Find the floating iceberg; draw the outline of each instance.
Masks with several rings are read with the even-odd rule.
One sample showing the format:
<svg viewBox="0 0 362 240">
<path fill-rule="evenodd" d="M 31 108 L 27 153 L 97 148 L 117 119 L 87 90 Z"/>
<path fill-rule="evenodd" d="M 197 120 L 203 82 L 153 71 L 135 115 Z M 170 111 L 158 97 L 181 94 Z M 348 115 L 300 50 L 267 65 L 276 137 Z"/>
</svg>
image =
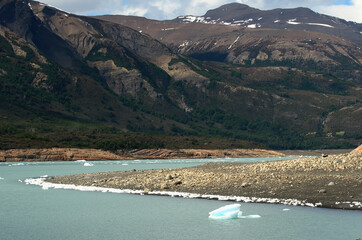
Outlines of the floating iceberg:
<svg viewBox="0 0 362 240">
<path fill-rule="evenodd" d="M 94 164 L 86 162 L 85 162 L 83 166 L 88 166 L 86 167 L 93 166 L 94 166 Z"/>
<path fill-rule="evenodd" d="M 242 216 L 242 212 L 240 210 L 241 205 L 239 204 L 230 204 L 217 209 L 213 211 L 209 212 L 209 218 L 214 219 L 234 219 L 238 218 Z"/>
<path fill-rule="evenodd" d="M 213 211 L 209 212 L 209 218 L 214 219 L 252 219 L 259 218 L 262 216 L 258 215 L 253 215 L 243 216 L 241 211 L 240 210 L 241 205 L 239 204 L 230 204 L 217 209 Z"/>
</svg>

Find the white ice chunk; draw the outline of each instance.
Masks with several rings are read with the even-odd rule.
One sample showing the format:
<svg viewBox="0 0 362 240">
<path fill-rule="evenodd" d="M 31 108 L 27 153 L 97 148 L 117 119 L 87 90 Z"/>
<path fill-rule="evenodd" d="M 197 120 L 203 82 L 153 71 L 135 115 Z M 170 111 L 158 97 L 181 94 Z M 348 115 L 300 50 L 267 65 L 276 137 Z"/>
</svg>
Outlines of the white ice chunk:
<svg viewBox="0 0 362 240">
<path fill-rule="evenodd" d="M 85 162 L 83 166 L 90 167 L 90 166 L 94 166 L 94 164 L 86 162 Z"/>
<path fill-rule="evenodd" d="M 237 204 L 230 204 L 217 209 L 211 212 L 209 212 L 209 218 L 214 219 L 234 219 L 238 218 L 245 219 L 252 219 L 261 218 L 261 216 L 259 215 L 253 215 L 243 216 L 243 212 L 241 211 L 240 210 L 240 204 L 236 203 Z"/>
<path fill-rule="evenodd" d="M 291 210 L 286 208 L 284 209 L 282 210 L 284 211 L 289 211 Z"/>
<path fill-rule="evenodd" d="M 11 166 L 24 166 L 24 163 L 14 163 L 16 164 L 11 164 Z"/>
<path fill-rule="evenodd" d="M 209 218 L 214 219 L 235 219 L 240 217 L 238 216 L 242 216 L 242 212 L 240 210 L 241 205 L 239 204 L 230 204 L 232 205 L 227 205 L 223 207 L 217 209 L 213 211 L 209 212 Z"/>
<path fill-rule="evenodd" d="M 85 160 L 77 160 L 74 162 L 79 162 L 84 163 L 87 161 Z"/>
<path fill-rule="evenodd" d="M 209 218 L 214 219 L 225 219 L 223 220 L 232 219 L 252 219 L 261 218 L 261 216 L 259 215 L 253 215 L 243 216 L 241 211 L 240 210 L 241 205 L 239 204 L 230 204 L 217 209 L 213 211 L 209 212 Z"/>
<path fill-rule="evenodd" d="M 0 177 L 0 180 L 4 180 L 4 178 Z"/>
</svg>

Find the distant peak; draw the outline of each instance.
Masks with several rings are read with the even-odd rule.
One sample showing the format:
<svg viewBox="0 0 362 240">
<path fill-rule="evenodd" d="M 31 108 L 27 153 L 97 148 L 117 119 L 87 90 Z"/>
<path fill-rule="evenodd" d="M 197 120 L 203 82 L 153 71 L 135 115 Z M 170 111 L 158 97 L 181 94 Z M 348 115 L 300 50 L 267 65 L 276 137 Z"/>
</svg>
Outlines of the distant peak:
<svg viewBox="0 0 362 240">
<path fill-rule="evenodd" d="M 251 7 L 247 6 L 249 5 L 238 3 L 228 3 L 230 4 L 226 4 L 219 7 L 215 9 L 209 11 L 233 11 L 250 9 Z"/>
<path fill-rule="evenodd" d="M 220 6 L 219 8 L 229 7 L 234 8 L 250 8 L 248 5 L 234 2 L 235 3 L 231 3 Z"/>
</svg>

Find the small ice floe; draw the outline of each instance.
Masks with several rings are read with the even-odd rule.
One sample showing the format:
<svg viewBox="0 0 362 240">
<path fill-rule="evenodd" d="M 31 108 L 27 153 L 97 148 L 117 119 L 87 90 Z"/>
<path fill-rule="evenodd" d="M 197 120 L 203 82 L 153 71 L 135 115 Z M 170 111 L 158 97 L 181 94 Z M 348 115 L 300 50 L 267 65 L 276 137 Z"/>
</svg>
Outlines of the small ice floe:
<svg viewBox="0 0 362 240">
<path fill-rule="evenodd" d="M 48 190 L 49 188 L 49 186 L 47 185 L 43 185 L 42 188 L 44 190 Z"/>
<path fill-rule="evenodd" d="M 126 163 L 121 164 L 124 166 L 128 166 L 130 164 Z"/>
<path fill-rule="evenodd" d="M 19 179 L 18 182 L 22 183 L 23 181 Z"/>
<path fill-rule="evenodd" d="M 24 166 L 24 163 L 15 163 L 10 165 L 8 166 Z"/>
<path fill-rule="evenodd" d="M 284 209 L 282 210 L 284 211 L 290 211 L 290 209 L 286 208 Z"/>
<path fill-rule="evenodd" d="M 76 160 L 75 162 L 85 163 L 87 161 L 85 160 Z"/>
<path fill-rule="evenodd" d="M 0 177 L 0 180 L 4 180 L 4 178 Z"/>
<path fill-rule="evenodd" d="M 209 218 L 214 219 L 225 219 L 223 220 L 232 219 L 252 219 L 259 218 L 262 216 L 258 215 L 253 215 L 243 216 L 241 211 L 240 210 L 241 205 L 239 204 L 230 204 L 217 209 L 213 211 L 209 212 Z"/>
<path fill-rule="evenodd" d="M 94 164 L 86 162 L 83 164 L 83 166 L 90 167 L 90 166 L 94 166 Z"/>
<path fill-rule="evenodd" d="M 45 175 L 41 176 L 41 178 L 47 178 L 48 176 L 49 175 Z"/>
</svg>

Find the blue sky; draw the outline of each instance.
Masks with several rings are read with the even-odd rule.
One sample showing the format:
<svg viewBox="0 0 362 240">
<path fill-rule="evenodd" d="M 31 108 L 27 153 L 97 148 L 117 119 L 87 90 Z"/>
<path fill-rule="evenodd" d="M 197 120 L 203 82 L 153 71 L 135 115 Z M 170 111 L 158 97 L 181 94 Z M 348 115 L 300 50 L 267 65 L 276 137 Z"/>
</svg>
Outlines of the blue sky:
<svg viewBox="0 0 362 240">
<path fill-rule="evenodd" d="M 113 14 L 144 16 L 148 18 L 161 20 L 164 19 L 172 19 L 178 16 L 187 14 L 200 16 L 205 14 L 207 10 L 216 8 L 224 4 L 235 2 L 243 3 L 253 7 L 265 10 L 270 9 L 281 8 L 307 7 L 317 12 L 342 18 L 351 21 L 362 23 L 362 0 L 274 0 L 75 0 L 39 0 L 39 1 L 59 8 L 65 11 L 81 15 L 90 15 Z"/>
<path fill-rule="evenodd" d="M 337 5 L 353 5 L 353 2 L 350 0 L 337 0 L 332 4 Z"/>
</svg>

